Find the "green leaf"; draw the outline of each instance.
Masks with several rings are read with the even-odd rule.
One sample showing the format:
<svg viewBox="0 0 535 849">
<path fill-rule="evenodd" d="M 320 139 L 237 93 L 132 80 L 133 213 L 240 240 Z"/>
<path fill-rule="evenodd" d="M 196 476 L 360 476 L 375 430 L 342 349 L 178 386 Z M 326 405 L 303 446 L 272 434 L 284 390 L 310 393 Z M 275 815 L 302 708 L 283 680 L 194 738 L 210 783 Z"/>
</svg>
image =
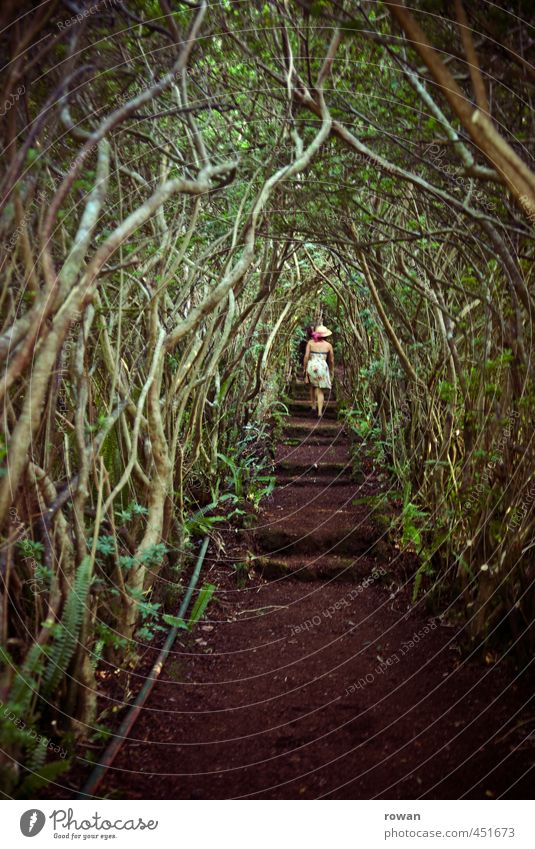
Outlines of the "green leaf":
<svg viewBox="0 0 535 849">
<path fill-rule="evenodd" d="M 174 616 L 169 614 L 163 614 L 162 618 L 165 623 L 173 627 L 185 630 L 189 630 L 188 624 L 183 618 Z"/>
<path fill-rule="evenodd" d="M 216 590 L 216 586 L 212 584 L 204 584 L 200 591 L 195 603 L 188 623 L 190 628 L 201 619 L 207 606 Z"/>
<path fill-rule="evenodd" d="M 454 400 L 455 394 L 455 386 L 451 383 L 445 380 L 441 380 L 439 384 L 438 389 L 438 394 L 440 399 L 444 401 L 450 402 Z"/>
</svg>

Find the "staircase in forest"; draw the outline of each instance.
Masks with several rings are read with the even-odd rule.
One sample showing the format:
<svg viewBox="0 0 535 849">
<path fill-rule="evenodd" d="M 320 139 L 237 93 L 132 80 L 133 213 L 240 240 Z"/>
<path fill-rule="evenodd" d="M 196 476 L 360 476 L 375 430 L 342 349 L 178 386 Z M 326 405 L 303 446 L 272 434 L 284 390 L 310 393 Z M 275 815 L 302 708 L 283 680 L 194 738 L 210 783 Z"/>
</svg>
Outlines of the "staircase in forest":
<svg viewBox="0 0 535 849">
<path fill-rule="evenodd" d="M 262 516 L 262 520 L 255 534 L 256 547 L 264 577 L 290 576 L 301 579 L 336 578 L 342 580 L 359 580 L 369 572 L 378 554 L 384 555 L 387 547 L 381 530 L 370 521 L 370 509 L 366 501 L 367 483 L 362 481 L 356 482 L 352 474 L 353 464 L 350 452 L 350 439 L 340 422 L 336 420 L 336 402 L 332 396 L 328 399 L 321 419 L 311 410 L 308 398 L 308 386 L 297 381 L 293 387 L 293 397 L 289 405 L 290 415 L 284 426 L 283 439 L 276 451 L 275 462 L 277 486 Z"/>
<path fill-rule="evenodd" d="M 411 604 L 402 553 L 386 543 L 374 506 L 382 500 L 381 485 L 369 459 L 359 458 L 361 471 L 352 477 L 351 438 L 337 420 L 332 398 L 320 422 L 308 408 L 307 387 L 295 384 L 291 409 L 276 456 L 277 486 L 265 504 L 252 533 L 257 556 L 248 579 L 237 583 L 232 560 L 207 560 L 207 579 L 217 585 L 217 598 L 202 625 L 190 634 L 181 631 L 162 675 L 99 792 L 129 798 L 214 799 L 218 798 L 335 799 L 496 798 L 512 789 L 513 796 L 527 791 L 530 751 L 505 733 L 527 693 L 510 687 L 512 675 L 504 665 L 461 660 L 455 639 L 457 628 L 431 620 L 423 604 Z M 230 528 L 228 546 L 236 542 L 237 530 Z M 247 539 L 236 544 L 243 551 Z"/>
</svg>

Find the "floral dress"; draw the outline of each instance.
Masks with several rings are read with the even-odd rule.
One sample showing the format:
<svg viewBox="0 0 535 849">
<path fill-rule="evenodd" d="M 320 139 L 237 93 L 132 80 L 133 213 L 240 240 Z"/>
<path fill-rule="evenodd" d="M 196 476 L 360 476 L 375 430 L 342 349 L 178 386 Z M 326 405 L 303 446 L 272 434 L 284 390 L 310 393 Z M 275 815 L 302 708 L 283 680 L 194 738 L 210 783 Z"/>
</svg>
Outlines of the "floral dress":
<svg viewBox="0 0 535 849">
<path fill-rule="evenodd" d="M 307 373 L 310 383 L 317 388 L 327 389 L 331 389 L 331 381 L 329 369 L 327 361 L 328 352 L 319 352 L 311 351 L 307 367 Z"/>
</svg>

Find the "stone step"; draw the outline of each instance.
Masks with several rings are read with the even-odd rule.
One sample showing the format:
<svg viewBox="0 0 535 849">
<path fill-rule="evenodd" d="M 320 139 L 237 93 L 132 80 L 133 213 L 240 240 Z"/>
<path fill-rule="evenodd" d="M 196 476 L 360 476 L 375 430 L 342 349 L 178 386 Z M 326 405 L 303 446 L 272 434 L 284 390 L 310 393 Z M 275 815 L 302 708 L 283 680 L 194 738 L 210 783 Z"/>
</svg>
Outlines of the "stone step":
<svg viewBox="0 0 535 849">
<path fill-rule="evenodd" d="M 337 556 L 306 557 L 298 555 L 293 556 L 275 557 L 258 556 L 253 563 L 264 579 L 290 578 L 304 581 L 331 580 L 362 583 L 362 593 L 367 586 L 374 583 L 379 584 L 386 574 L 384 568 L 378 573 L 374 558 L 363 556 L 357 558 Z"/>
</svg>

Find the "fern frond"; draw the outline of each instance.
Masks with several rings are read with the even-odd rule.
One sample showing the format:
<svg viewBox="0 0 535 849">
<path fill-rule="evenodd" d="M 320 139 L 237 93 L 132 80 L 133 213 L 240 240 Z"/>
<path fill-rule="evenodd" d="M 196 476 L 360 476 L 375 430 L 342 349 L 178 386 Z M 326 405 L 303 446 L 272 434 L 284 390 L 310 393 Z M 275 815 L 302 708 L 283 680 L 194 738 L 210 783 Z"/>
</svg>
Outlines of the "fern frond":
<svg viewBox="0 0 535 849">
<path fill-rule="evenodd" d="M 82 561 L 77 570 L 73 586 L 66 601 L 58 631 L 50 652 L 49 661 L 44 674 L 43 694 L 51 696 L 65 674 L 76 649 L 83 620 L 91 579 L 91 558 L 87 555 Z"/>
<path fill-rule="evenodd" d="M 42 667 L 44 658 L 44 651 L 41 645 L 36 643 L 30 649 L 20 669 L 17 670 L 9 694 L 9 702 L 17 706 L 21 713 L 26 715 L 29 710 L 32 698 L 37 691 L 38 687 L 38 678 L 42 671 Z"/>
</svg>

